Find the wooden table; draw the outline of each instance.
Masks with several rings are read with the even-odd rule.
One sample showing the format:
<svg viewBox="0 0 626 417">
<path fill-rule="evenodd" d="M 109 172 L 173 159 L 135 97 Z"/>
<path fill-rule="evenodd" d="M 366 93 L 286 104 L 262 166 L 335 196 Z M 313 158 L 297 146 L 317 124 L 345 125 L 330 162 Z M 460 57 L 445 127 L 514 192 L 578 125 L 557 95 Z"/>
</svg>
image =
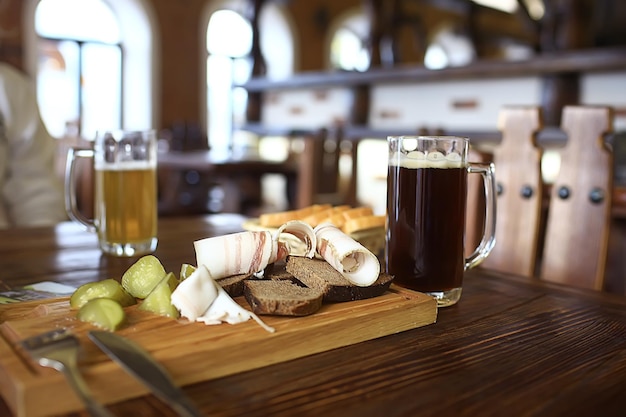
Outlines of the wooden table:
<svg viewBox="0 0 626 417">
<path fill-rule="evenodd" d="M 626 299 L 618 296 L 557 287 L 510 276 L 503 276 L 478 269 L 468 272 L 462 299 L 458 305 L 440 310 L 435 324 L 342 348 L 186 387 L 186 391 L 206 414 L 212 416 L 292 416 L 297 415 L 350 416 L 499 415 L 516 416 L 623 416 L 626 409 Z M 76 286 L 89 281 L 121 274 L 133 260 L 105 257 L 97 250 L 95 237 L 74 224 L 64 223 L 55 228 L 0 230 L 0 286 L 6 289 L 46 280 L 52 280 Z M 159 225 L 159 244 L 156 254 L 168 270 L 177 270 L 182 262 L 195 263 L 192 240 L 239 230 L 242 218 L 234 215 L 163 219 Z M 110 410 L 116 415 L 175 416 L 173 412 L 154 397 L 150 395 L 111 405 Z M 6 405 L 0 401 L 0 415 L 11 415 Z"/>
</svg>

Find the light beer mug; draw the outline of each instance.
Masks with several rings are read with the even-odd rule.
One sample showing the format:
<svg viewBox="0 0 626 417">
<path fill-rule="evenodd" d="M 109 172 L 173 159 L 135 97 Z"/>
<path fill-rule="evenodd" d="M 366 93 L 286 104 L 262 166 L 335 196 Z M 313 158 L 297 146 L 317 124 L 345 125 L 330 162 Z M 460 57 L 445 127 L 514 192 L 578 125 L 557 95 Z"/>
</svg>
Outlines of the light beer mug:
<svg viewBox="0 0 626 417">
<path fill-rule="evenodd" d="M 387 188 L 387 221 L 385 259 L 387 273 L 395 276 L 393 283 L 434 296 L 439 307 L 453 305 L 460 299 L 464 272 L 477 265 L 488 256 L 495 243 L 495 220 L 496 208 L 494 170 L 493 164 L 471 163 L 467 161 L 469 139 L 460 137 L 424 136 L 404 136 L 400 137 L 388 137 L 389 154 Z M 482 174 L 486 199 L 485 226 L 482 240 L 472 254 L 466 258 L 464 248 L 466 215 L 467 179 L 469 172 Z"/>
<path fill-rule="evenodd" d="M 156 181 L 157 149 L 156 134 L 154 130 L 138 131 L 119 131 L 98 131 L 94 144 L 94 149 L 69 149 L 68 154 L 65 181 L 66 212 L 71 219 L 80 223 L 97 234 L 100 248 L 104 253 L 117 256 L 135 256 L 153 252 L 157 245 L 157 185 Z M 76 174 L 75 169 L 78 158 L 93 158 L 95 174 L 94 219 L 89 219 L 78 210 L 76 202 Z"/>
</svg>

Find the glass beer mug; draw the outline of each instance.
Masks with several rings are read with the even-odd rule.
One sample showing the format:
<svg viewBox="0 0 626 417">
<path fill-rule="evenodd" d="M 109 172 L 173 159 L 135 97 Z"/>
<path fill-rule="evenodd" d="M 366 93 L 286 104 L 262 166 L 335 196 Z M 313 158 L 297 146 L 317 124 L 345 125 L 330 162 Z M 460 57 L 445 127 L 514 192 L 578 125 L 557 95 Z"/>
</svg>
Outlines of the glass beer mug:
<svg viewBox="0 0 626 417">
<path fill-rule="evenodd" d="M 388 137 L 389 154 L 387 188 L 387 223 L 385 257 L 387 272 L 395 276 L 394 283 L 431 295 L 437 299 L 438 307 L 453 305 L 460 299 L 464 272 L 478 264 L 488 256 L 495 243 L 495 216 L 496 210 L 494 164 L 480 164 L 467 162 L 469 139 L 460 137 L 423 136 Z M 485 228 L 481 242 L 472 254 L 466 258 L 464 249 L 466 213 L 467 179 L 469 172 L 482 174 L 486 199 Z"/>
<path fill-rule="evenodd" d="M 157 245 L 157 182 L 156 178 L 157 152 L 156 134 L 154 130 L 140 131 L 120 131 L 98 131 L 93 150 L 71 148 L 68 153 L 65 183 L 66 211 L 71 219 L 84 225 L 90 230 L 97 233 L 99 245 L 104 253 L 117 256 L 135 256 L 153 252 Z M 93 158 L 95 175 L 94 212 L 94 219 L 89 219 L 78 210 L 76 202 L 76 162 L 78 158 Z"/>
</svg>

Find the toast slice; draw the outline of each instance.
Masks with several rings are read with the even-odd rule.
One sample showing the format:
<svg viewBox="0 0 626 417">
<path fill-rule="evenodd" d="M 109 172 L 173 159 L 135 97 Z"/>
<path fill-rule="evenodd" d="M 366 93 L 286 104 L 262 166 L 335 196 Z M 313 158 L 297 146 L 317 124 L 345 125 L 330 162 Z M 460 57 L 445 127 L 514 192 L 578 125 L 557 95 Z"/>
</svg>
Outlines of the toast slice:
<svg viewBox="0 0 626 417">
<path fill-rule="evenodd" d="M 323 293 L 323 301 L 328 302 L 342 302 L 358 300 L 376 297 L 383 294 L 389 287 L 393 279 L 392 275 L 381 273 L 378 279 L 372 285 L 364 287 L 358 286 L 353 284 L 345 278 L 326 261 L 319 259 L 311 259 L 304 257 L 289 256 L 287 262 L 286 271 L 293 275 L 300 282 L 310 288 L 317 289 Z"/>
</svg>

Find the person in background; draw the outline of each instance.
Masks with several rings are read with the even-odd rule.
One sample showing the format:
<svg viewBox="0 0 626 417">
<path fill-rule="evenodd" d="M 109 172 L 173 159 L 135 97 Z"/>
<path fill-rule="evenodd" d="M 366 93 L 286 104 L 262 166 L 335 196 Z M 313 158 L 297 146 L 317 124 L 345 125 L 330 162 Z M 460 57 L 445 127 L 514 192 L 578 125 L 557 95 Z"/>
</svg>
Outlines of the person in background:
<svg viewBox="0 0 626 417">
<path fill-rule="evenodd" d="M 0 63 L 0 228 L 40 226 L 55 224 L 66 219 L 61 181 L 54 169 L 55 140 L 47 131 L 40 116 L 34 86 L 30 79 L 24 74 L 4 63 Z"/>
</svg>

